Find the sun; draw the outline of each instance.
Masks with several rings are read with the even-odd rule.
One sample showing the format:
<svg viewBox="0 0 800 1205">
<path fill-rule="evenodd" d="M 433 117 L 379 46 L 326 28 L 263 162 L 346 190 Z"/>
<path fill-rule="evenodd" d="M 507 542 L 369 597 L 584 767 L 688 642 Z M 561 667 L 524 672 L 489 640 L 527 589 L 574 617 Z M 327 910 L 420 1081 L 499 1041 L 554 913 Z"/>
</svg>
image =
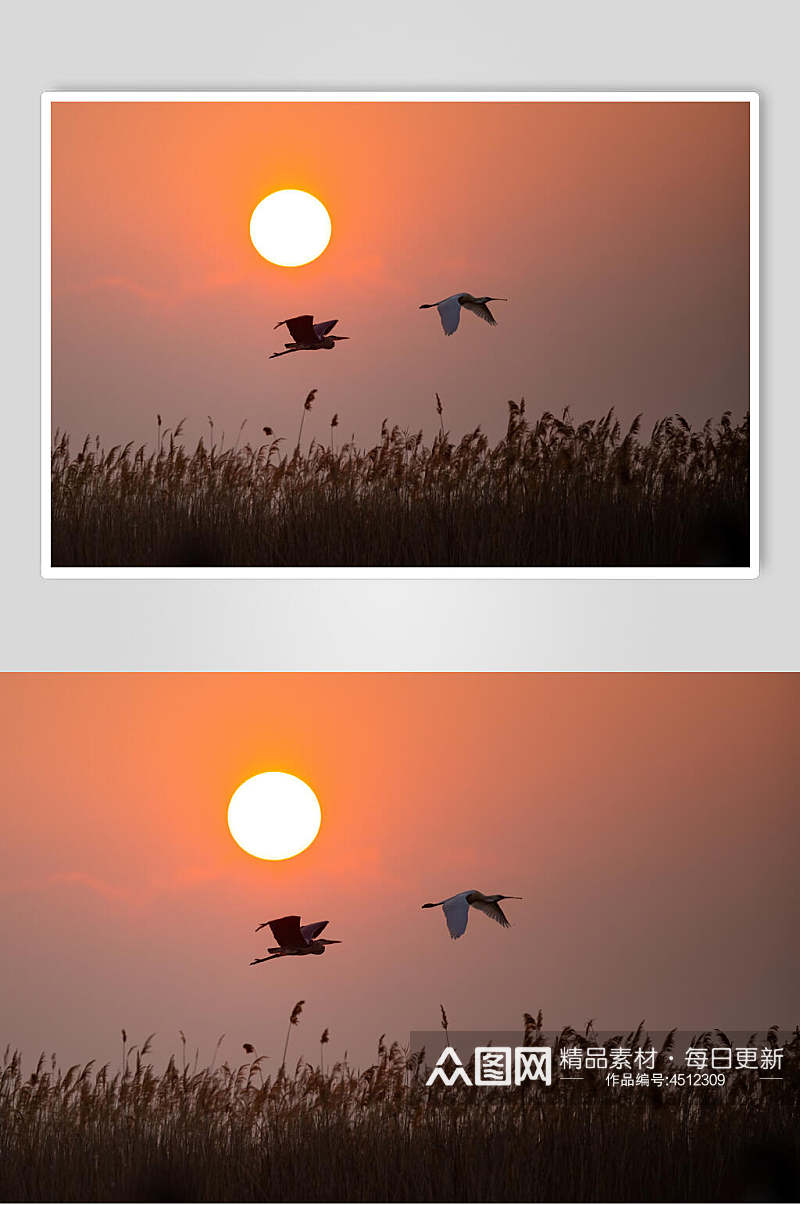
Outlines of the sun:
<svg viewBox="0 0 800 1205">
<path fill-rule="evenodd" d="M 299 266 L 313 261 L 325 250 L 331 237 L 332 225 L 330 215 L 320 200 L 305 191 L 286 189 L 271 193 L 256 205 L 250 220 L 250 237 L 258 253 L 272 263 L 281 266 Z"/>
<path fill-rule="evenodd" d="M 321 809 L 316 796 L 309 786 L 296 776 L 282 772 L 264 772 L 247 779 L 235 791 L 230 801 L 227 817 L 229 830 L 240 847 L 253 856 L 267 860 L 280 860 L 293 857 L 308 847 L 316 838 L 321 822 Z"/>
</svg>

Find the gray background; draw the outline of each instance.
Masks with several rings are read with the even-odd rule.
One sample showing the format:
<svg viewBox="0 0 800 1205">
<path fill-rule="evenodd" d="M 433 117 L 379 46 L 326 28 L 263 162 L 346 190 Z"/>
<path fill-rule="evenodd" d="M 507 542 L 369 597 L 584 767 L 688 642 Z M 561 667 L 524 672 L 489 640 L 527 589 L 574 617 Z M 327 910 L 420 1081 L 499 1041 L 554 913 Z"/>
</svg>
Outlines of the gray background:
<svg viewBox="0 0 800 1205">
<path fill-rule="evenodd" d="M 365 0 L 305 4 L 166 2 L 15 4 L 5 18 L 2 121 L 3 193 L 2 321 L 4 374 L 0 508 L 5 575 L 0 630 L 0 670 L 385 669 L 463 670 L 799 669 L 797 544 L 798 418 L 797 358 L 798 162 L 797 6 L 787 4 L 614 2 L 549 4 L 439 0 L 408 0 L 392 7 Z M 762 574 L 756 581 L 43 581 L 39 574 L 39 93 L 47 88 L 461 88 L 465 89 L 682 88 L 756 89 L 761 93 L 762 263 Z"/>
</svg>

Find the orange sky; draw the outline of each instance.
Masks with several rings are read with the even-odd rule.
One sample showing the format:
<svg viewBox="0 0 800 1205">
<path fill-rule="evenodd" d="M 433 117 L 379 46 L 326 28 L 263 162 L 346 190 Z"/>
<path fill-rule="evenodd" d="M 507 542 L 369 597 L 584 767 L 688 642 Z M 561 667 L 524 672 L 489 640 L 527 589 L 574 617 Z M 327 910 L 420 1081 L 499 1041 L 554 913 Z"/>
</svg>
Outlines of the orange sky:
<svg viewBox="0 0 800 1205">
<path fill-rule="evenodd" d="M 326 439 L 331 414 L 339 411 L 342 435 L 372 440 L 383 418 L 431 434 L 437 425 L 433 394 L 442 395 L 447 423 L 457 435 L 481 422 L 494 438 L 504 429 L 506 400 L 525 395 L 532 411 L 570 406 L 583 419 L 615 405 L 626 418 L 643 409 L 648 422 L 676 409 L 694 421 L 748 408 L 748 112 L 745 104 L 693 103 L 515 104 L 55 103 L 53 113 L 53 423 L 78 437 L 97 432 L 109 443 L 151 438 L 157 410 L 169 426 L 186 416 L 191 439 L 203 432 L 209 413 L 231 441 L 246 418 L 245 438 L 257 439 L 264 423 L 293 440 L 303 397 L 312 386 L 320 392 L 305 433 Z M 322 198 L 333 218 L 333 239 L 318 262 L 296 269 L 273 267 L 259 256 L 248 239 L 249 214 L 263 195 L 282 187 L 303 188 Z M 281 319 L 311 310 L 320 320 L 336 316 L 351 341 L 324 355 L 299 354 L 269 363 L 266 356 L 283 342 L 271 328 Z M 455 337 L 444 339 L 436 315 L 416 308 L 461 290 L 509 296 L 494 330 L 467 315 Z"/>
<path fill-rule="evenodd" d="M 314 1056 L 320 1030 L 332 1028 L 331 1054 L 368 1058 L 380 1033 L 406 1040 L 410 1030 L 437 1028 L 439 1003 L 445 1003 L 453 1029 L 515 1029 L 523 1010 L 543 1008 L 548 1025 L 581 1024 L 593 1016 L 601 1029 L 632 1025 L 751 1028 L 797 1023 L 800 999 L 796 946 L 800 684 L 796 675 L 531 675 L 9 674 L 0 677 L 5 827 L 2 855 L 3 1038 L 30 1054 L 54 1048 L 65 1061 L 114 1058 L 122 1025 L 137 1041 L 155 1030 L 157 1058 L 175 1048 L 180 1027 L 206 1058 L 222 1032 L 231 1058 L 246 1040 L 279 1059 L 285 1017 L 297 999 L 308 1001 L 296 1048 Z M 264 769 L 284 769 L 307 779 L 319 796 L 325 819 L 315 844 L 294 860 L 270 864 L 249 857 L 228 836 L 225 813 L 231 792 L 245 777 Z M 323 957 L 248 966 L 266 943 L 252 931 L 258 922 L 295 910 L 308 920 L 330 919 L 329 936 L 343 940 Z M 524 896 L 508 905 L 512 927 L 505 932 L 475 914 L 463 939 L 450 941 L 441 913 L 420 910 L 421 903 L 470 888 Z"/>
</svg>

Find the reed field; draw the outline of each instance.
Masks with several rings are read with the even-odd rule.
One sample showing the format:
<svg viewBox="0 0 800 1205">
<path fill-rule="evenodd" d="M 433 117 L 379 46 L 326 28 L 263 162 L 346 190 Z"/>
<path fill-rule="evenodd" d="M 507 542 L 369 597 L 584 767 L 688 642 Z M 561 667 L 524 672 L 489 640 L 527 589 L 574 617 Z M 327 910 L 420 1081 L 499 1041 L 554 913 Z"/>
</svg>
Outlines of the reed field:
<svg viewBox="0 0 800 1205">
<path fill-rule="evenodd" d="M 19 1056 L 6 1051 L 0 1075 L 0 1198 L 13 1201 L 795 1201 L 800 1163 L 800 1029 L 785 1048 L 781 1081 L 763 1082 L 751 1071 L 729 1072 L 725 1088 L 608 1088 L 600 1071 L 578 1083 L 563 1082 L 555 1058 L 553 1084 L 507 1088 L 425 1085 L 427 1067 L 438 1055 L 379 1040 L 376 1062 L 364 1070 L 326 1060 L 327 1030 L 321 1035 L 317 1063 L 287 1060 L 283 1034 L 277 1035 L 269 1058 L 245 1042 L 242 1064 L 200 1067 L 185 1048 L 160 1071 L 152 1066 L 149 1041 L 129 1049 L 125 1039 L 117 1066 L 75 1066 L 61 1072 L 54 1058 L 24 1070 Z M 542 1044 L 542 1018 L 526 1015 L 520 1037 L 526 1046 Z M 583 1033 L 563 1030 L 554 1045 L 593 1044 L 589 1026 Z M 671 1038 L 663 1044 L 656 1064 L 666 1068 Z M 644 1035 L 641 1028 L 620 1041 L 633 1048 Z M 287 1033 L 298 1023 L 303 1002 L 297 1003 Z"/>
<path fill-rule="evenodd" d="M 99 437 L 74 450 L 67 435 L 57 432 L 52 451 L 52 564 L 57 567 L 631 567 L 746 566 L 749 562 L 749 418 L 733 423 L 730 412 L 696 430 L 679 415 L 663 418 L 643 439 L 638 418 L 626 430 L 611 411 L 598 419 L 575 424 L 568 413 L 528 418 L 524 401 L 508 403 L 507 432 L 494 446 L 479 427 L 455 441 L 446 428 L 443 404 L 437 399 L 439 429 L 432 442 L 384 421 L 379 442 L 367 450 L 352 440 L 338 442 L 338 415 L 331 416 L 327 443 L 314 438 L 303 451 L 302 425 L 316 398 L 312 390 L 300 409 L 300 430 L 287 441 L 265 426 L 257 443 L 242 442 L 243 430 L 232 447 L 215 437 L 214 422 L 192 450 L 183 443 L 182 424 L 170 430 L 158 421 L 155 445 L 102 447 Z"/>
</svg>

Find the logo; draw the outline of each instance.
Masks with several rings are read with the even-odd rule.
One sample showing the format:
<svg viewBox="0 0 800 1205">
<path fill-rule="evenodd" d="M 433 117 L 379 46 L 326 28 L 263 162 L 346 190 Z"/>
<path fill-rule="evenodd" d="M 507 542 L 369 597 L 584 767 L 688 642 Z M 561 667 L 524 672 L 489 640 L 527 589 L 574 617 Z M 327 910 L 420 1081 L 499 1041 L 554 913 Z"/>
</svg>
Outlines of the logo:
<svg viewBox="0 0 800 1205">
<path fill-rule="evenodd" d="M 581 1081 L 593 1087 L 603 1083 L 609 1090 L 723 1087 L 735 1083 L 786 1080 L 784 1057 L 788 1063 L 793 1050 L 791 1033 L 774 1028 L 761 1034 L 753 1031 L 697 1031 L 682 1030 L 643 1032 L 642 1026 L 623 1037 L 624 1029 L 600 1032 L 591 1027 L 582 1034 L 568 1028 L 546 1034 L 538 1023 L 523 1034 L 508 1030 L 475 1030 L 446 1033 L 447 1044 L 432 1071 L 426 1064 L 426 1087 L 438 1081 L 449 1088 L 457 1084 L 472 1087 L 513 1087 L 528 1083 L 576 1085 L 566 1090 L 577 1092 Z M 410 1050 L 441 1050 L 441 1031 L 411 1031 Z M 540 1046 L 517 1046 L 518 1041 L 540 1042 Z"/>
<path fill-rule="evenodd" d="M 448 1046 L 443 1051 L 426 1083 L 428 1087 L 438 1080 L 447 1086 L 451 1086 L 458 1081 L 469 1086 L 516 1086 L 535 1081 L 550 1085 L 552 1081 L 552 1053 L 550 1047 L 513 1047 L 475 1046 L 474 1051 L 474 1080 L 471 1079 L 460 1057 L 453 1047 Z M 445 1068 L 450 1063 L 450 1073 Z"/>
</svg>

